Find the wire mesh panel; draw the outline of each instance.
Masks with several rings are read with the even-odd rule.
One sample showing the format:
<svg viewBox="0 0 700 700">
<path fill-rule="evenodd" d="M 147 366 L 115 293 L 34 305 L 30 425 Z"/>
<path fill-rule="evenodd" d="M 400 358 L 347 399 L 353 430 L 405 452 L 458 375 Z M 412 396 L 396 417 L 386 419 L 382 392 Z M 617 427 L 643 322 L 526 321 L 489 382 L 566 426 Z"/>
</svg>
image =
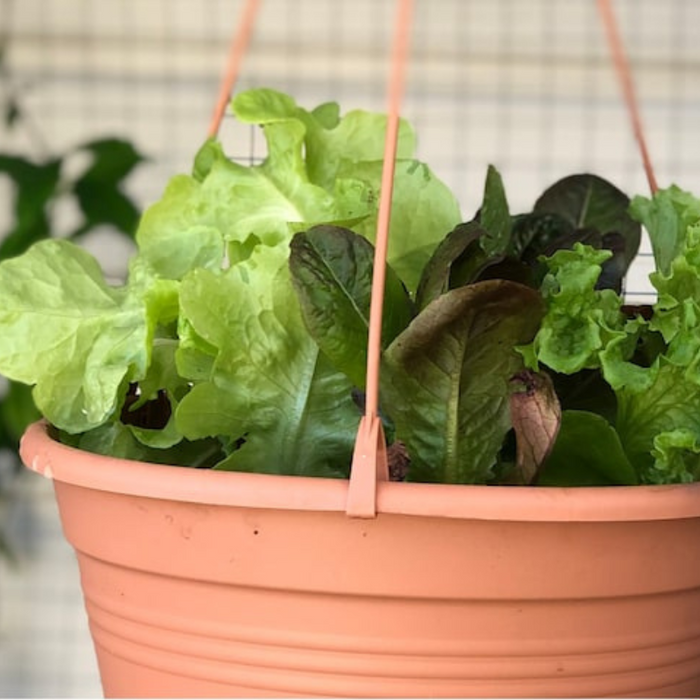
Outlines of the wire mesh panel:
<svg viewBox="0 0 700 700">
<path fill-rule="evenodd" d="M 491 161 L 502 170 L 514 210 L 527 208 L 547 184 L 568 173 L 590 171 L 603 175 L 628 192 L 645 192 L 644 178 L 593 1 L 563 3 L 552 0 L 442 0 L 438 3 L 418 1 L 405 112 L 419 132 L 419 154 L 455 191 L 468 218 L 478 204 L 486 165 Z M 133 177 L 129 186 L 143 203 L 156 199 L 170 173 L 189 169 L 192 155 L 203 138 L 229 36 L 242 3 L 218 0 L 157 2 L 74 0 L 4 0 L 2 26 L 9 28 L 8 70 L 34 124 L 33 131 L 16 127 L 1 138 L 10 148 L 56 150 L 68 147 L 89 134 L 128 133 L 152 160 Z M 252 46 L 244 64 L 240 88 L 264 85 L 291 92 L 304 106 L 335 99 L 347 110 L 356 106 L 382 110 L 392 6 L 390 0 L 341 2 L 317 0 L 268 0 L 263 3 Z M 674 181 L 690 189 L 697 185 L 699 148 L 693 118 L 700 96 L 697 43 L 692 32 L 700 17 L 699 4 L 680 0 L 661 3 L 645 0 L 615 4 L 635 74 L 654 161 L 662 185 Z M 224 129 L 222 135 L 233 157 L 250 154 L 250 129 L 234 138 Z M 645 286 L 643 275 L 631 287 Z"/>
<path fill-rule="evenodd" d="M 566 174 L 594 171 L 630 194 L 647 192 L 647 185 L 593 0 L 418 0 L 404 113 L 418 132 L 418 154 L 457 194 L 465 220 L 472 217 L 480 201 L 487 164 L 494 163 L 503 174 L 512 211 L 528 210 L 545 187 Z M 22 119 L 6 119 L 0 127 L 0 150 L 39 157 L 64 151 L 89 138 L 116 134 L 132 140 L 150 159 L 129 180 L 126 187 L 143 206 L 157 198 L 171 173 L 190 170 L 193 155 L 204 138 L 230 36 L 243 2 L 235 0 L 0 0 L 0 35 L 4 48 L 0 94 L 7 117 L 12 100 L 21 104 Z M 307 108 L 328 100 L 337 100 L 344 112 L 355 107 L 384 110 L 388 51 L 394 3 L 390 0 L 264 0 L 238 87 L 268 86 L 288 92 Z M 674 182 L 686 189 L 700 192 L 700 140 L 697 127 L 700 110 L 700 3 L 689 0 L 618 0 L 615 5 L 635 78 L 652 157 L 661 187 Z M 0 563 L 0 606 L 11 609 L 13 598 L 33 590 L 55 606 L 73 606 L 57 617 L 65 627 L 65 635 L 44 636 L 41 654 L 50 655 L 49 638 L 55 645 L 56 659 L 83 650 L 73 630 L 86 634 L 78 599 L 53 596 L 56 577 L 31 564 L 39 556 L 77 577 L 67 548 L 60 560 L 41 548 L 23 551 L 18 537 L 19 554 L 30 563 L 13 571 Z M 70 664 L 60 662 L 62 677 L 36 665 L 36 679 L 23 674 L 21 686 L 3 687 L 9 665 L 30 652 L 31 642 L 16 646 L 6 616 L 0 616 L 0 694 L 90 695 L 95 687 L 69 685 L 65 673 Z M 230 156 L 244 160 L 261 158 L 263 140 L 248 127 L 238 128 L 228 118 L 220 135 Z M 651 289 L 646 277 L 652 263 L 646 241 L 626 289 L 632 299 L 646 298 Z M 0 177 L 0 232 L 8 221 L 12 188 Z M 110 251 L 102 259 L 114 265 Z M 58 212 L 69 221 L 71 211 Z"/>
</svg>

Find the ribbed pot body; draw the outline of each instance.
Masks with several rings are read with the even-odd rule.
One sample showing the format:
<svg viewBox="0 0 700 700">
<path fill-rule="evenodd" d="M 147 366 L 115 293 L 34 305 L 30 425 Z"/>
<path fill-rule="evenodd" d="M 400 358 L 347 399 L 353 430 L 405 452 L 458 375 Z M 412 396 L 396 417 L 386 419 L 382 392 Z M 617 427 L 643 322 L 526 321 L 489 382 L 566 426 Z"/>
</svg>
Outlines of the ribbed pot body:
<svg viewBox="0 0 700 700">
<path fill-rule="evenodd" d="M 485 697 L 700 696 L 700 501 L 697 487 L 602 489 L 601 502 L 580 505 L 570 499 L 589 498 L 591 489 L 533 489 L 383 484 L 378 499 L 387 509 L 372 519 L 350 519 L 340 507 L 347 484 L 325 480 L 214 473 L 126 462 L 80 453 L 53 442 L 41 427 L 24 440 L 23 456 L 32 469 L 53 477 L 65 535 L 77 551 L 85 599 L 105 693 L 109 696 L 312 696 Z M 109 491 L 104 478 L 92 486 L 82 470 L 105 474 L 115 468 L 149 471 L 153 482 L 150 494 Z M 546 502 L 564 499 L 537 518 L 537 508 L 517 504 L 500 516 L 483 501 L 494 496 L 496 509 L 508 509 L 507 500 L 532 491 L 547 491 Z M 191 497 L 174 498 L 172 485 L 158 489 L 169 473 L 189 481 L 182 487 Z M 419 512 L 400 512 L 419 499 L 423 486 L 427 500 L 439 498 Z M 208 484 L 198 489 L 195 479 L 215 479 L 217 497 L 207 499 Z M 654 500 L 649 520 L 644 520 L 639 492 Z M 453 493 L 456 500 L 439 515 L 439 501 Z"/>
</svg>

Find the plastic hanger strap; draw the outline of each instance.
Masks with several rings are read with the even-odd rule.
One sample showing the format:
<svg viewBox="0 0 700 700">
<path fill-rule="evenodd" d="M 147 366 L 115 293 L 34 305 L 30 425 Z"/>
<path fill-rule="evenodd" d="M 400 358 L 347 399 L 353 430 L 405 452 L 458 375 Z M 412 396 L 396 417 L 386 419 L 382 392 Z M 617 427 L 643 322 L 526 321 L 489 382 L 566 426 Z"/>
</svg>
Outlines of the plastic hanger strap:
<svg viewBox="0 0 700 700">
<path fill-rule="evenodd" d="M 645 138 L 630 67 L 623 46 L 612 5 L 612 0 L 598 0 L 598 7 L 606 32 L 616 71 L 621 84 L 634 135 L 638 145 L 651 193 L 653 194 L 658 190 L 658 186 Z"/>
<path fill-rule="evenodd" d="M 207 134 L 209 138 L 215 138 L 218 134 L 222 120 L 235 85 L 243 58 L 247 50 L 253 31 L 260 3 L 260 0 L 247 0 L 242 11 L 241 19 L 232 38 L 225 72 L 220 85 L 218 96 Z"/>
<path fill-rule="evenodd" d="M 397 0 L 396 25 L 391 57 L 391 69 L 388 90 L 389 101 L 375 250 L 369 324 L 365 414 L 361 421 L 357 435 L 351 471 L 346 512 L 351 517 L 374 517 L 376 513 L 376 499 L 377 481 L 388 480 L 388 469 L 386 443 L 379 413 L 379 377 L 381 354 L 381 335 L 385 277 L 394 175 L 400 119 L 400 108 L 404 87 L 409 45 L 412 10 L 412 0 Z"/>
</svg>

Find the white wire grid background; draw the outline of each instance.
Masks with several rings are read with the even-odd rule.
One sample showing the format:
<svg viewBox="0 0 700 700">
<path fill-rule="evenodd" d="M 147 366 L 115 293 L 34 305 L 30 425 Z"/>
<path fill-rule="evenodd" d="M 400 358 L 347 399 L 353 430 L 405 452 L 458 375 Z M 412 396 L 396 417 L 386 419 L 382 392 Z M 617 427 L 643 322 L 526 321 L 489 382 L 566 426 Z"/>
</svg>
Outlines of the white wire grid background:
<svg viewBox="0 0 700 700">
<path fill-rule="evenodd" d="M 502 172 L 513 211 L 526 211 L 544 188 L 563 175 L 591 171 L 611 180 L 628 194 L 647 193 L 647 186 L 593 0 L 417 0 L 404 114 L 417 129 L 419 154 L 457 194 L 466 220 L 479 205 L 487 164 L 494 163 Z M 170 174 L 187 171 L 205 134 L 233 28 L 243 4 L 237 0 L 0 0 L 0 34 L 6 38 L 8 78 L 0 90 L 14 90 L 32 124 L 0 129 L 0 150 L 40 156 L 60 152 L 89 138 L 115 135 L 130 139 L 149 159 L 128 182 L 128 190 L 143 207 L 158 198 Z M 14 568 L 0 562 L 0 695 L 72 697 L 99 695 L 99 684 L 78 588 L 78 578 L 71 550 L 62 542 L 49 484 L 27 474 L 13 485 L 11 498 L 0 502 L 0 516 L 20 561 Z M 304 107 L 335 99 L 344 111 L 358 107 L 383 110 L 394 0 L 263 0 L 253 40 L 243 65 L 239 88 L 267 86 L 290 92 Z M 651 153 L 661 187 L 673 183 L 700 193 L 700 3 L 690 0 L 616 0 L 615 6 L 634 74 Z M 87 242 L 111 277 L 122 276 L 128 249 L 105 230 Z M 230 156 L 245 160 L 259 158 L 262 139 L 226 120 L 220 134 Z M 631 298 L 648 299 L 650 259 L 646 243 L 627 285 Z M 0 180 L 0 232 L 8 221 L 12 191 L 9 183 Z M 53 214 L 69 228 L 72 211 L 57 210 Z"/>
</svg>

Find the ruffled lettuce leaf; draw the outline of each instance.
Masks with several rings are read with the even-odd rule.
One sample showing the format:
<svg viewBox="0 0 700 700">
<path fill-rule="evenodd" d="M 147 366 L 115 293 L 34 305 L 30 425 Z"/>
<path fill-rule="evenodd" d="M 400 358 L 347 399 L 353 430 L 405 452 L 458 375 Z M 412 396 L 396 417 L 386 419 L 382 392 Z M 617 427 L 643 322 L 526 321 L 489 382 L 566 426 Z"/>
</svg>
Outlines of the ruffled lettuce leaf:
<svg viewBox="0 0 700 700">
<path fill-rule="evenodd" d="M 650 200 L 636 198 L 632 206 L 633 212 L 644 221 L 652 241 L 658 269 L 650 276 L 659 296 L 648 321 L 640 316 L 630 319 L 621 313 L 621 299 L 611 291 L 595 289 L 604 253 L 578 245 L 571 252 L 560 251 L 546 261 L 550 270 L 541 288 L 547 304 L 547 312 L 534 343 L 521 349 L 530 366 L 542 364 L 560 373 L 574 374 L 583 369 L 599 370 L 614 391 L 617 408 L 614 427 L 626 456 L 641 481 L 647 483 L 669 483 L 694 479 L 700 430 L 700 234 L 700 202 L 687 193 L 673 187 L 659 192 Z M 556 446 L 553 455 L 564 448 Z"/>
<path fill-rule="evenodd" d="M 655 363 L 646 371 L 651 379 L 649 385 L 638 391 L 634 385 L 622 386 L 618 392 L 619 410 L 618 423 L 621 436 L 628 452 L 636 458 L 648 481 L 657 482 L 679 474 L 678 469 L 670 467 L 669 449 L 672 445 L 664 441 L 657 445 L 658 436 L 680 430 L 685 437 L 673 446 L 676 453 L 688 444 L 688 434 L 700 439 L 700 304 L 700 225 L 691 225 L 684 233 L 681 253 L 673 259 L 666 274 L 659 270 L 650 276 L 658 292 L 658 299 L 648 328 L 663 337 L 664 346 Z M 656 459 L 653 465 L 651 459 L 652 453 Z"/>
<path fill-rule="evenodd" d="M 150 362 L 153 330 L 161 314 L 163 298 L 156 295 L 149 300 L 129 287 L 114 288 L 107 285 L 97 262 L 84 250 L 65 240 L 46 240 L 38 243 L 21 257 L 5 261 L 0 267 L 0 368 L 9 378 L 34 386 L 33 395 L 38 408 L 52 423 L 71 434 L 91 429 L 105 422 L 119 406 L 128 382 L 144 377 Z"/>
<path fill-rule="evenodd" d="M 662 358 L 652 384 L 643 391 L 622 387 L 616 392 L 618 402 L 617 429 L 628 456 L 643 475 L 648 470 L 651 464 L 650 456 L 656 436 L 677 429 L 689 431 L 700 437 L 700 386 L 686 380 L 684 368 L 676 366 Z"/>
<path fill-rule="evenodd" d="M 689 381 L 700 385 L 700 334 L 697 329 L 700 324 L 700 225 L 688 226 L 684 241 L 684 247 L 682 253 L 675 257 L 670 266 L 668 274 L 658 271 L 652 274 L 650 278 L 658 293 L 658 297 L 650 327 L 661 334 L 667 346 L 665 355 L 669 362 L 677 366 L 686 368 L 686 376 Z"/>
<path fill-rule="evenodd" d="M 661 274 L 668 274 L 673 260 L 683 251 L 688 227 L 700 223 L 700 199 L 672 184 L 669 188 L 659 190 L 651 198 L 636 196 L 631 202 L 630 213 L 638 221 L 642 223 L 649 233 L 657 269 Z"/>
<path fill-rule="evenodd" d="M 239 121 L 262 125 L 268 144 L 269 158 L 259 167 L 261 172 L 281 183 L 290 175 L 289 183 L 307 182 L 327 193 L 333 203 L 334 211 L 287 218 L 290 222 L 350 224 L 354 231 L 373 241 L 376 233 L 386 126 L 386 116 L 355 109 L 341 118 L 334 104 L 324 105 L 317 111 L 310 112 L 300 107 L 289 97 L 267 88 L 240 93 L 233 101 L 234 112 Z M 427 165 L 414 159 L 415 137 L 409 125 L 403 121 L 400 126 L 392 205 L 388 261 L 410 289 L 415 289 L 423 266 L 439 240 L 460 221 L 459 207 L 455 196 Z M 280 133 L 295 133 L 297 141 L 282 143 Z M 270 155 L 281 146 L 287 160 L 284 164 L 282 157 L 272 160 Z"/>
<path fill-rule="evenodd" d="M 225 243 L 222 222 L 218 221 L 212 205 L 216 202 L 216 196 L 212 196 L 213 185 L 205 189 L 201 183 L 186 175 L 177 175 L 170 180 L 161 199 L 146 210 L 137 229 L 136 238 L 139 248 L 137 262 L 131 263 L 149 270 L 155 275 L 168 279 L 179 280 L 190 270 L 195 268 L 216 269 L 221 267 L 225 251 Z"/>
<path fill-rule="evenodd" d="M 650 483 L 662 484 L 675 483 L 687 483 L 700 480 L 700 439 L 697 433 L 686 429 L 675 429 L 667 432 L 661 433 L 654 438 L 654 446 L 651 454 L 655 462 L 646 475 L 646 480 Z"/>
<path fill-rule="evenodd" d="M 624 319 L 621 313 L 622 299 L 612 289 L 597 290 L 596 285 L 602 269 L 602 263 L 610 257 L 610 251 L 599 250 L 577 243 L 572 250 L 560 250 L 547 260 L 549 271 L 542 284 L 541 291 L 547 307 L 547 313 L 532 345 L 522 350 L 532 366 L 540 362 L 557 372 L 568 374 L 601 366 L 600 354 L 612 343 L 626 338 Z"/>
</svg>

